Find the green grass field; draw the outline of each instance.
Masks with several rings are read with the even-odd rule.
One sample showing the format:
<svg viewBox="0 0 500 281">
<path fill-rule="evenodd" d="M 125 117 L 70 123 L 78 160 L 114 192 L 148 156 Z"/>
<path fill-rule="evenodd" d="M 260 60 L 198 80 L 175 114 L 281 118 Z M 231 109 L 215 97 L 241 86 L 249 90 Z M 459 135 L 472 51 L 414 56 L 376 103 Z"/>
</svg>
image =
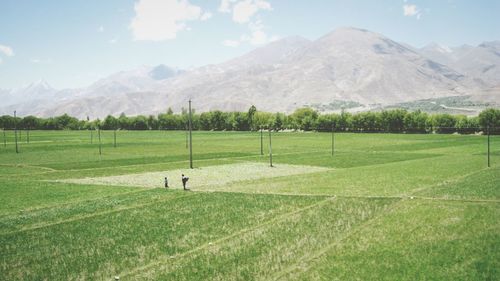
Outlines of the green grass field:
<svg viewBox="0 0 500 281">
<path fill-rule="evenodd" d="M 184 131 L 118 131 L 117 148 L 113 147 L 113 133 L 104 131 L 102 137 L 102 155 L 99 155 L 96 133 L 91 144 L 89 131 L 32 131 L 28 145 L 24 131 L 21 137 L 19 154 L 15 154 L 13 133 L 7 133 L 7 145 L 0 148 L 0 280 L 113 280 L 116 275 L 122 280 L 500 280 L 500 136 L 491 136 L 491 168 L 487 167 L 486 136 L 466 135 L 360 134 L 339 133 L 335 134 L 335 154 L 331 156 L 331 135 L 327 133 L 273 133 L 273 167 L 269 167 L 268 136 L 264 135 L 264 156 L 260 155 L 260 133 L 243 132 L 193 132 L 194 169 L 190 171 Z M 190 191 L 182 191 L 180 173 L 188 174 Z M 169 177 L 171 188 L 167 190 L 162 187 L 164 175 Z"/>
</svg>

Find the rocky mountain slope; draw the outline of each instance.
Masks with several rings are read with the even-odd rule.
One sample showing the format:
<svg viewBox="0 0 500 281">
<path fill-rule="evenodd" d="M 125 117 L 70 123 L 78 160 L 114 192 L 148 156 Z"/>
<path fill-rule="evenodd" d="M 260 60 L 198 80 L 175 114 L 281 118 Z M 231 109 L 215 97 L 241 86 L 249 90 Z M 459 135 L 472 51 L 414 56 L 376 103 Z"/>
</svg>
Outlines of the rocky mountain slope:
<svg viewBox="0 0 500 281">
<path fill-rule="evenodd" d="M 359 110 L 367 110 L 405 102 L 444 97 L 465 96 L 494 100 L 499 96 L 497 80 L 500 76 L 496 74 L 500 67 L 498 43 L 492 42 L 475 47 L 466 46 L 452 49 L 434 44 L 420 49 L 396 42 L 380 34 L 356 28 L 340 28 L 314 41 L 298 37 L 283 38 L 242 56 L 217 65 L 210 65 L 186 71 L 182 71 L 162 65 L 154 67 L 141 67 L 135 70 L 120 72 L 100 80 L 86 88 L 57 91 L 39 96 L 49 97 L 34 104 L 37 95 L 16 93 L 17 103 L 0 106 L 0 113 L 8 113 L 15 108 L 24 115 L 32 114 L 50 116 L 66 113 L 82 118 L 89 116 L 101 118 L 109 114 L 118 115 L 123 112 L 128 115 L 161 113 L 170 107 L 177 111 L 186 106 L 189 99 L 193 99 L 193 104 L 198 112 L 216 109 L 225 110 L 246 110 L 253 104 L 260 110 L 275 112 L 290 112 L 299 107 L 312 104 L 328 111 L 328 104 L 346 101 L 361 105 Z"/>
</svg>

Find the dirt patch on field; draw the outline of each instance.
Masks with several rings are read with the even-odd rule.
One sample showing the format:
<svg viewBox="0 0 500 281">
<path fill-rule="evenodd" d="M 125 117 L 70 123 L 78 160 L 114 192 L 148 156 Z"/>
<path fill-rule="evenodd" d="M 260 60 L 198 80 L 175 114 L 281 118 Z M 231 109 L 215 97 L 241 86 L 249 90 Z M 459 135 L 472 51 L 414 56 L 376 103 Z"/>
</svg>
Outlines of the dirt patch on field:
<svg viewBox="0 0 500 281">
<path fill-rule="evenodd" d="M 120 186 L 127 186 L 151 188 L 164 187 L 164 177 L 168 177 L 170 188 L 182 188 L 181 177 L 181 173 L 189 177 L 188 188 L 203 190 L 203 187 L 215 186 L 219 186 L 234 182 L 267 178 L 305 174 L 327 171 L 332 169 L 323 167 L 296 165 L 279 164 L 272 168 L 268 165 L 263 163 L 239 163 L 235 164 L 231 164 L 190 169 L 183 169 L 144 173 L 102 177 L 60 180 L 59 182 L 82 184 L 88 184 Z"/>
</svg>

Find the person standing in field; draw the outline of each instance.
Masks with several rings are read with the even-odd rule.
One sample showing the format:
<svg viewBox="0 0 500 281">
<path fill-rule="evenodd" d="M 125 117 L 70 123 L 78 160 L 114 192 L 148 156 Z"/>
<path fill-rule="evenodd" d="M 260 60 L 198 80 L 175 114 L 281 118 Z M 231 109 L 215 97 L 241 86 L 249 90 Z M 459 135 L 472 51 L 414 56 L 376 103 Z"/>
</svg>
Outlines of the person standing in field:
<svg viewBox="0 0 500 281">
<path fill-rule="evenodd" d="M 170 187 L 168 185 L 168 178 L 166 177 L 164 178 L 165 188 L 166 188 Z"/>
<path fill-rule="evenodd" d="M 189 177 L 188 177 L 183 174 L 182 175 L 182 182 L 184 190 L 189 190 L 186 188 L 186 184 L 189 179 Z"/>
</svg>

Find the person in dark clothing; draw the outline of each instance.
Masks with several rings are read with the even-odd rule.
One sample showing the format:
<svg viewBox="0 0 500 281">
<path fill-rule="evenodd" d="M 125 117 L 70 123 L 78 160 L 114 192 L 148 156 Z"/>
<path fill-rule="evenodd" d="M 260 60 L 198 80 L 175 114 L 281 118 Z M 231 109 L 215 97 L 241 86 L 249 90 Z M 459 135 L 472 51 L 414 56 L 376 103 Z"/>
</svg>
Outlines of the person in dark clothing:
<svg viewBox="0 0 500 281">
<path fill-rule="evenodd" d="M 170 187 L 168 185 L 168 178 L 166 177 L 164 178 L 165 188 L 166 188 Z"/>
<path fill-rule="evenodd" d="M 183 174 L 182 175 L 182 182 L 184 190 L 189 190 L 186 188 L 186 184 L 189 179 L 189 177 L 188 177 Z"/>
</svg>

